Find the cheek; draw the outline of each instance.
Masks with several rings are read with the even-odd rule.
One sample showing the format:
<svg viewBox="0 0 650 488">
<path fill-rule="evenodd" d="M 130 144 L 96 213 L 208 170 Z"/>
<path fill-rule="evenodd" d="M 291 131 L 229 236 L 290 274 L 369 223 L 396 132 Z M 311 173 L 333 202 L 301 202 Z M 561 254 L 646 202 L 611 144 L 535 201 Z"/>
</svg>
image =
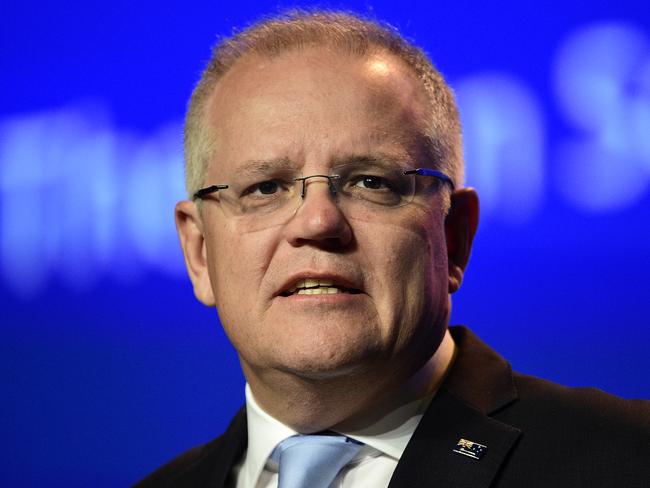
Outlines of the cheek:
<svg viewBox="0 0 650 488">
<path fill-rule="evenodd" d="M 264 341 L 259 327 L 263 322 L 263 302 L 260 296 L 261 283 L 268 265 L 265 240 L 260 236 L 241 234 L 230 232 L 228 239 L 222 239 L 215 243 L 213 250 L 214 258 L 211 263 L 211 277 L 218 315 L 224 331 L 240 354 L 248 355 L 256 349 L 256 344 L 260 341 Z"/>
<path fill-rule="evenodd" d="M 394 227 L 380 233 L 381 238 L 375 238 L 372 245 L 365 254 L 367 269 L 371 270 L 372 275 L 370 279 L 375 290 L 373 294 L 379 301 L 378 305 L 385 309 L 383 315 L 392 315 L 388 310 L 393 310 L 395 314 L 400 314 L 408 296 L 412 294 L 413 289 L 421 289 L 428 274 L 426 270 L 429 266 L 429 261 L 426 240 L 419 235 L 407 229 Z"/>
<path fill-rule="evenodd" d="M 386 269 L 396 281 L 404 283 L 413 283 L 421 287 L 437 282 L 442 276 L 447 266 L 446 245 L 444 237 L 444 230 L 441 220 L 428 213 L 406 220 L 410 225 L 397 227 L 391 232 L 385 232 L 381 245 L 386 251 Z"/>
<path fill-rule="evenodd" d="M 250 233 L 246 234 L 238 232 L 234 229 L 224 228 L 220 234 L 221 238 L 217 235 L 211 236 L 212 245 L 209 249 L 210 261 L 210 274 L 219 313 L 223 320 L 230 316 L 240 321 L 256 309 L 248 307 L 240 307 L 243 299 L 254 305 L 262 302 L 258 294 L 263 290 L 261 284 L 265 275 L 274 247 L 274 238 L 267 232 Z"/>
<path fill-rule="evenodd" d="M 381 239 L 376 240 L 372 249 L 374 254 L 366 256 L 367 263 L 375 263 L 372 279 L 376 286 L 376 300 L 385 330 L 391 333 L 403 335 L 423 321 L 435 320 L 438 315 L 445 313 L 447 294 L 447 261 L 442 222 L 432 217 L 420 220 L 421 225 L 415 225 L 419 220 L 411 220 L 411 226 L 397 226 L 383 230 Z M 395 328 L 396 322 L 403 325 Z"/>
<path fill-rule="evenodd" d="M 427 275 L 424 283 L 427 296 L 431 296 L 432 300 L 436 302 L 434 306 L 441 307 L 447 300 L 447 293 L 448 289 L 447 282 L 448 278 L 447 251 L 443 221 L 440 219 L 437 221 L 432 222 L 431 226 L 427 228 L 427 236 L 425 240 L 425 244 L 421 251 L 422 258 L 426 261 L 426 265 Z"/>
</svg>

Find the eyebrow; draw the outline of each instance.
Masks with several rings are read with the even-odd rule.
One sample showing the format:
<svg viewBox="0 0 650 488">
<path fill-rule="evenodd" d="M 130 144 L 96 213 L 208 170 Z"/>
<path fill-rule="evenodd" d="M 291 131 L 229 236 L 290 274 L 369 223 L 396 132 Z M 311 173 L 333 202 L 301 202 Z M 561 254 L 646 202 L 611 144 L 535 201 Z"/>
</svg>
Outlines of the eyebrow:
<svg viewBox="0 0 650 488">
<path fill-rule="evenodd" d="M 370 154 L 353 154 L 340 157 L 335 157 L 330 161 L 332 167 L 346 164 L 375 165 L 392 166 L 396 165 L 407 169 L 408 158 L 403 158 L 397 157 L 384 153 L 372 153 Z M 281 158 L 251 160 L 245 161 L 242 165 L 237 168 L 237 172 L 251 175 L 260 174 L 269 174 L 269 172 L 281 170 L 291 170 L 299 172 L 300 170 L 295 163 L 287 157 L 279 157 Z"/>
<path fill-rule="evenodd" d="M 281 170 L 296 170 L 296 165 L 288 158 L 282 157 L 278 158 L 265 160 L 250 160 L 245 162 L 237 168 L 237 171 L 250 174 L 260 173 L 265 174 L 271 171 L 280 169 Z"/>
<path fill-rule="evenodd" d="M 336 158 L 332 161 L 334 166 L 353 163 L 360 164 L 381 165 L 390 166 L 396 165 L 406 167 L 404 163 L 408 161 L 408 158 L 399 158 L 383 153 L 372 153 L 374 154 L 352 155 Z"/>
</svg>

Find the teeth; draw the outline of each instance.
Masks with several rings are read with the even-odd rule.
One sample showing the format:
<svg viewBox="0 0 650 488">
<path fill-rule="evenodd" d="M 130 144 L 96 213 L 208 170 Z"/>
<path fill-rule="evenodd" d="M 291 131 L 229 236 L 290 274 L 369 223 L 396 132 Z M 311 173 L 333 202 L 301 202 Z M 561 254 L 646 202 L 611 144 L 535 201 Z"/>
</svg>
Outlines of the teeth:
<svg viewBox="0 0 650 488">
<path fill-rule="evenodd" d="M 333 281 L 326 279 L 316 279 L 308 278 L 295 283 L 297 284 L 288 291 L 292 293 L 296 290 L 300 288 L 314 288 L 320 286 L 325 287 L 329 287 L 333 285 Z"/>
<path fill-rule="evenodd" d="M 314 288 L 302 289 L 298 290 L 297 294 L 302 295 L 312 295 L 333 294 L 342 293 L 338 288 L 330 287 L 320 287 L 318 288 Z"/>
</svg>

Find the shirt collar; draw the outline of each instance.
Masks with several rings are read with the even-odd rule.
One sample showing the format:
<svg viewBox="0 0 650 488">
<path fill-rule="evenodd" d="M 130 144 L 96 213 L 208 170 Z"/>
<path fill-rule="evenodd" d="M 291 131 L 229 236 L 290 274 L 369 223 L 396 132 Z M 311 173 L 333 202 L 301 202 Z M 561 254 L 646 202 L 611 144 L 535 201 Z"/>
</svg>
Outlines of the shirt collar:
<svg viewBox="0 0 650 488">
<path fill-rule="evenodd" d="M 451 335 L 447 331 L 437 351 L 415 376 L 421 376 L 425 387 L 411 402 L 407 400 L 414 398 L 412 389 L 407 388 L 391 399 L 388 411 L 385 404 L 377 407 L 375 412 L 377 419 L 361 425 L 342 425 L 332 430 L 361 442 L 397 460 L 401 457 L 426 408 L 435 394 L 454 356 L 455 346 Z M 299 433 L 285 425 L 268 414 L 258 405 L 248 384 L 245 388 L 248 433 L 248 447 L 240 475 L 245 477 L 244 486 L 255 486 L 270 455 L 277 444 L 288 437 Z"/>
<path fill-rule="evenodd" d="M 367 445 L 397 460 L 400 459 L 427 406 L 433 397 L 433 393 L 425 397 L 409 403 L 398 408 L 376 422 L 359 430 L 341 430 L 337 432 Z"/>
<path fill-rule="evenodd" d="M 258 405 L 253 396 L 251 389 L 247 383 L 245 389 L 247 421 L 248 429 L 248 445 L 245 462 L 240 476 L 244 476 L 246 481 L 242 486 L 255 486 L 268 458 L 278 443 L 291 436 L 299 433 L 269 415 Z"/>
<path fill-rule="evenodd" d="M 427 407 L 435 395 L 451 364 L 455 353 L 455 345 L 450 333 L 446 331 L 442 341 L 436 352 L 431 358 L 400 391 L 396 392 L 388 401 L 375 407 L 374 411 L 364 412 L 365 419 L 373 419 L 362 424 L 341 425 L 333 428 L 337 432 L 364 443 L 397 460 L 400 459 L 412 435 L 419 423 Z"/>
</svg>

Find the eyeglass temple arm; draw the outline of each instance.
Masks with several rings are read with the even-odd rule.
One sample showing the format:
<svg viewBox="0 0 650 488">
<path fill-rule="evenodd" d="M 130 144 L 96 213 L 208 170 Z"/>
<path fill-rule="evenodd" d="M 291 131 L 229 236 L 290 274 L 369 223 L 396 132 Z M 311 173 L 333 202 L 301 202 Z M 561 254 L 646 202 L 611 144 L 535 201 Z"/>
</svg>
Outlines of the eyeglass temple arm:
<svg viewBox="0 0 650 488">
<path fill-rule="evenodd" d="M 441 171 L 425 168 L 418 168 L 416 169 L 404 171 L 404 175 L 413 175 L 431 176 L 437 178 L 443 182 L 449 184 L 452 191 L 455 189 L 454 181 L 449 177 Z"/>
<path fill-rule="evenodd" d="M 219 185 L 214 185 L 201 189 L 194 193 L 192 199 L 194 200 L 203 198 L 208 195 L 216 192 L 220 190 L 226 189 L 230 186 L 223 184 Z"/>
</svg>

